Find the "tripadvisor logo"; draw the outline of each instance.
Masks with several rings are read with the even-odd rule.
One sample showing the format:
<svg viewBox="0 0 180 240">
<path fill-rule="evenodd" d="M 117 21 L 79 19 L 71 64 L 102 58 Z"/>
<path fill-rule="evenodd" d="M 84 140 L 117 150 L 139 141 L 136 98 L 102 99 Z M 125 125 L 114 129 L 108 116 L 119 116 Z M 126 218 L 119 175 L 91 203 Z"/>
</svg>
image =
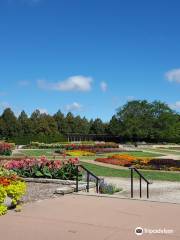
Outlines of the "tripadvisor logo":
<svg viewBox="0 0 180 240">
<path fill-rule="evenodd" d="M 143 235 L 144 234 L 173 234 L 174 232 L 174 230 L 172 229 L 168 229 L 164 228 L 160 229 L 162 228 L 157 229 L 153 229 L 145 228 L 144 229 L 141 227 L 137 227 L 135 230 L 135 234 L 139 236 Z"/>
<path fill-rule="evenodd" d="M 139 227 L 138 226 L 135 230 L 135 234 L 139 236 L 142 235 L 143 235 L 143 228 Z"/>
</svg>

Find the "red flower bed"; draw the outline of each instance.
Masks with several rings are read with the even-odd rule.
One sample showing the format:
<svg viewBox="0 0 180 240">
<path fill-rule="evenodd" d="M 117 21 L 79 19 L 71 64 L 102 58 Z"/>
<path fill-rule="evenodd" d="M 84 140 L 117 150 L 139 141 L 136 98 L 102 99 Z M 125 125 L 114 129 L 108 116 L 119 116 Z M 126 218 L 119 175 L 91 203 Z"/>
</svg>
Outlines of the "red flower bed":
<svg viewBox="0 0 180 240">
<path fill-rule="evenodd" d="M 95 160 L 95 161 L 104 163 L 116 165 L 128 167 L 132 165 L 133 161 L 132 160 L 124 159 L 107 158 L 98 158 L 96 159 Z"/>
<path fill-rule="evenodd" d="M 14 147 L 14 144 L 4 142 L 0 142 L 0 155 L 8 155 L 6 156 L 11 155 L 12 151 Z"/>
<path fill-rule="evenodd" d="M 16 160 L 8 161 L 8 162 L 4 164 L 4 168 L 15 171 L 20 177 L 46 178 L 63 179 L 74 180 L 76 176 L 76 166 L 79 162 L 78 158 L 71 158 L 67 160 L 62 161 L 60 160 L 49 160 L 45 158 L 47 157 L 42 157 L 39 159 L 32 158 L 28 158 L 21 160 Z"/>
</svg>

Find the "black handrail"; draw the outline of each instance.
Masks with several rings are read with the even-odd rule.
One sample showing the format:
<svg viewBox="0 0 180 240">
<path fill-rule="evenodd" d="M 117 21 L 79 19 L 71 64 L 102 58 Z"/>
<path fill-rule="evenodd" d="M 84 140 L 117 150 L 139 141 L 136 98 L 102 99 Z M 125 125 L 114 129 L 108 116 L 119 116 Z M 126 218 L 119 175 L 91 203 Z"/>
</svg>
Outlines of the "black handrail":
<svg viewBox="0 0 180 240">
<path fill-rule="evenodd" d="M 147 198 L 149 198 L 149 184 L 152 184 L 152 182 L 148 181 L 135 167 L 131 167 L 129 168 L 131 171 L 131 198 L 133 198 L 134 194 L 134 190 L 133 185 L 134 187 L 133 180 L 133 172 L 135 171 L 139 176 L 140 186 L 140 190 L 139 192 L 140 196 L 141 199 L 142 195 L 142 178 L 147 184 Z"/>
<path fill-rule="evenodd" d="M 90 179 L 90 175 L 94 177 L 96 180 L 96 192 L 99 193 L 99 186 L 100 178 L 95 175 L 85 167 L 83 165 L 79 164 L 77 164 L 76 167 L 76 192 L 80 191 L 79 190 L 79 185 L 78 187 L 79 183 L 79 168 L 80 168 L 86 171 L 87 175 L 87 185 L 86 187 L 88 193 L 89 191 L 89 185 Z"/>
</svg>

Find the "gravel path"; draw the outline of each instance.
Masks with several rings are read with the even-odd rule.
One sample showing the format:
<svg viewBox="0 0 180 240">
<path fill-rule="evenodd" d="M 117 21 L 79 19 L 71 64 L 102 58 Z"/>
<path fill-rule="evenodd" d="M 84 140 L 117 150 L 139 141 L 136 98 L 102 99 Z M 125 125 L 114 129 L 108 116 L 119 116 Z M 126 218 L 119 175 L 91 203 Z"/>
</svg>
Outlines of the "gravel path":
<svg viewBox="0 0 180 240">
<path fill-rule="evenodd" d="M 180 203 L 180 182 L 159 181 L 158 181 L 153 181 L 153 185 L 152 183 L 149 188 L 150 190 L 150 200 L 166 202 L 175 203 Z M 129 198 L 130 196 L 130 179 L 128 178 L 104 177 L 105 181 L 109 183 L 112 183 L 124 189 L 123 190 L 122 192 L 118 193 L 120 196 Z M 134 196 L 135 198 L 139 198 L 139 181 L 136 179 L 134 179 Z M 144 199 L 146 199 L 146 183 L 145 185 L 143 181 L 142 183 L 143 195 Z"/>
</svg>

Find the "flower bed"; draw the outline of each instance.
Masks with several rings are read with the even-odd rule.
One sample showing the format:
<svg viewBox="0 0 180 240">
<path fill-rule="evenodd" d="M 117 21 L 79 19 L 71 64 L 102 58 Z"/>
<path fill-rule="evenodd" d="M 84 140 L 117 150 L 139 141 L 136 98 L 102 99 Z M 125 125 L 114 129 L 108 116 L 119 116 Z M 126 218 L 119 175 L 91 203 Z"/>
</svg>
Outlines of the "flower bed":
<svg viewBox="0 0 180 240">
<path fill-rule="evenodd" d="M 9 156 L 12 154 L 12 150 L 14 149 L 15 145 L 11 143 L 1 142 L 0 143 L 0 155 Z"/>
<path fill-rule="evenodd" d="M 66 151 L 66 155 L 69 156 L 76 156 L 80 157 L 83 156 L 94 156 L 95 154 L 95 153 L 87 151 L 79 150 L 68 150 L 70 151 Z"/>
<path fill-rule="evenodd" d="M 104 163 L 122 166 L 127 167 L 133 166 L 139 169 L 160 170 L 176 171 L 180 171 L 180 161 L 178 160 L 169 159 L 153 158 L 139 158 L 141 157 L 136 158 L 128 155 L 124 155 L 116 154 L 115 155 L 107 157 L 108 158 L 99 158 L 95 159 L 95 161 Z"/>
<path fill-rule="evenodd" d="M 136 161 L 136 164 L 134 166 L 141 169 L 148 169 L 159 170 L 176 171 L 180 171 L 180 161 L 178 160 L 170 159 L 154 158 L 155 159 L 151 159 L 146 162 L 147 163 L 142 163 L 141 160 Z"/>
<path fill-rule="evenodd" d="M 7 197 L 10 198 L 11 202 L 11 207 L 13 207 L 17 206 L 17 205 L 26 191 L 26 185 L 24 181 L 17 176 L 15 172 L 7 170 L 3 168 L 0 168 L 0 216 L 5 214 L 7 212 L 8 208 L 6 205 L 5 200 L 6 202 Z"/>
<path fill-rule="evenodd" d="M 114 154 L 116 155 L 112 155 L 111 158 L 115 159 L 124 160 L 134 161 L 138 158 L 136 158 L 127 154 Z"/>
<path fill-rule="evenodd" d="M 132 165 L 136 159 L 136 158 L 133 157 L 128 155 L 124 155 L 116 154 L 118 155 L 114 155 L 107 158 L 99 158 L 95 159 L 95 161 L 111 164 L 116 165 L 128 167 Z"/>
<path fill-rule="evenodd" d="M 36 158 L 28 159 L 24 159 L 19 161 L 13 160 L 14 161 L 9 161 L 3 166 L 7 169 L 9 169 L 15 171 L 18 175 L 22 177 L 43 178 L 63 179 L 66 180 L 74 180 L 76 175 L 76 164 L 80 162 L 79 161 L 78 158 L 71 158 L 67 160 L 62 161 L 60 160 L 49 160 L 45 158 L 47 157 L 42 157 L 39 159 L 34 159 Z"/>
<path fill-rule="evenodd" d="M 81 150 L 94 149 L 113 148 L 119 148 L 119 145 L 115 143 L 98 143 L 86 144 L 88 143 L 80 144 L 72 144 L 54 143 L 50 144 L 35 142 L 31 142 L 31 144 L 25 147 L 28 148 L 43 149 L 52 148 L 56 149 L 73 150 Z"/>
</svg>

